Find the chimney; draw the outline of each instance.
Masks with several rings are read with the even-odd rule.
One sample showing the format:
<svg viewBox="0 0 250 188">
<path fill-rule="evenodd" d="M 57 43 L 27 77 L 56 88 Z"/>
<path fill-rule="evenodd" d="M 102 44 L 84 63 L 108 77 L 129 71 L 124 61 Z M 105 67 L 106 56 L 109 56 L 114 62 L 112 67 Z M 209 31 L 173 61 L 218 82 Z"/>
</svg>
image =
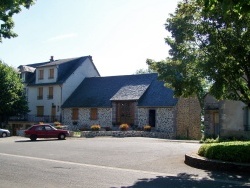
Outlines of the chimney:
<svg viewBox="0 0 250 188">
<path fill-rule="evenodd" d="M 50 62 L 53 62 L 54 60 L 54 56 L 51 56 L 50 58 Z"/>
</svg>

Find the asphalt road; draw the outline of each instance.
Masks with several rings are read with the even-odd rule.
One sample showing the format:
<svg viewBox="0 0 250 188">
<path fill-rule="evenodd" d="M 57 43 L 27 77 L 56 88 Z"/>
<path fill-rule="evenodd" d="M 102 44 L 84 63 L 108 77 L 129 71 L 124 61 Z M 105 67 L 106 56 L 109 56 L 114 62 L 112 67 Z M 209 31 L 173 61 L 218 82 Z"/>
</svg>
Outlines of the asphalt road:
<svg viewBox="0 0 250 188">
<path fill-rule="evenodd" d="M 23 187 L 21 188 L 42 187 L 68 187 L 99 188 L 155 188 L 178 187 L 182 188 L 215 187 L 221 188 L 234 187 L 245 187 L 250 186 L 250 176 L 247 174 L 235 174 L 231 173 L 207 171 L 193 168 L 184 164 L 184 157 L 185 153 L 189 153 L 196 152 L 201 145 L 197 143 L 175 142 L 162 139 L 142 138 L 114 138 L 108 137 L 86 138 L 68 138 L 62 141 L 53 139 L 41 139 L 35 142 L 28 141 L 30 139 L 19 137 L 11 137 L 7 138 L 0 138 L 0 187 L 3 188 Z"/>
</svg>

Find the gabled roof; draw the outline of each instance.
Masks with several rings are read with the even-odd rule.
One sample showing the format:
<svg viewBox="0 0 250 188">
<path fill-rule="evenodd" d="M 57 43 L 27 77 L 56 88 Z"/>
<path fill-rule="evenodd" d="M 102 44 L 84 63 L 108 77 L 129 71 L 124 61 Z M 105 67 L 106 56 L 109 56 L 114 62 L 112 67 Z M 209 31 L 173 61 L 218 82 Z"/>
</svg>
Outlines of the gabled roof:
<svg viewBox="0 0 250 188">
<path fill-rule="evenodd" d="M 172 90 L 164 87 L 162 82 L 157 81 L 157 74 L 140 74 L 138 75 L 110 76 L 111 77 L 97 77 L 85 78 L 83 82 L 79 86 L 65 102 L 62 106 L 62 108 L 83 107 L 111 107 L 111 101 L 124 101 L 128 100 L 137 101 L 139 106 L 172 106 L 176 104 L 177 100 L 173 98 L 173 94 Z"/>
<path fill-rule="evenodd" d="M 173 90 L 164 86 L 164 82 L 156 79 L 155 80 L 154 79 L 145 93 L 140 99 L 138 102 L 138 106 L 151 107 L 170 107 L 175 106 L 178 101 L 178 99 L 176 98 L 174 98 L 174 94 Z"/>
<path fill-rule="evenodd" d="M 70 75 L 87 59 L 89 58 L 92 63 L 92 57 L 90 56 L 85 56 L 81 57 L 64 59 L 57 60 L 40 63 L 26 65 L 37 69 L 40 68 L 53 66 L 57 66 L 58 68 L 58 76 L 57 81 L 53 84 L 59 84 L 65 82 Z M 35 73 L 34 73 L 31 80 L 29 81 L 29 85 L 34 85 L 35 83 Z M 93 65 L 97 72 L 98 72 L 94 64 Z"/>
</svg>

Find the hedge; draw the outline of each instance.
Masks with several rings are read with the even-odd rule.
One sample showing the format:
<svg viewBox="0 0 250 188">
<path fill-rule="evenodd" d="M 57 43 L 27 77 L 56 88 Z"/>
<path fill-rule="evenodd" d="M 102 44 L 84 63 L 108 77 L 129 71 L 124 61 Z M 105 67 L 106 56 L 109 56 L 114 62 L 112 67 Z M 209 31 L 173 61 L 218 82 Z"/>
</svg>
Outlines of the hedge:
<svg viewBox="0 0 250 188">
<path fill-rule="evenodd" d="M 241 141 L 237 141 L 235 142 L 228 142 L 214 143 L 204 144 L 199 148 L 198 153 L 201 156 L 205 157 L 209 159 L 221 160 L 224 161 L 233 162 L 246 163 L 250 163 L 250 141 L 245 142 Z"/>
</svg>

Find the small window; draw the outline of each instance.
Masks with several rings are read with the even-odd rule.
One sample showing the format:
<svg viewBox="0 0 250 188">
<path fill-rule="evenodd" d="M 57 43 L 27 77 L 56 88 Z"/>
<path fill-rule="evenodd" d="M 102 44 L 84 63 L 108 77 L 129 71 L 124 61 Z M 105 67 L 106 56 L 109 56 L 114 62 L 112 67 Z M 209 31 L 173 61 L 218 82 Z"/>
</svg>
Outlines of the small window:
<svg viewBox="0 0 250 188">
<path fill-rule="evenodd" d="M 72 111 L 72 120 L 78 120 L 79 114 L 79 109 L 77 108 L 73 108 Z"/>
<path fill-rule="evenodd" d="M 97 108 L 91 108 L 90 111 L 90 119 L 93 120 L 97 120 L 98 118 L 98 113 Z"/>
<path fill-rule="evenodd" d="M 44 78 L 44 70 L 39 70 L 39 75 L 38 79 L 41 80 L 45 79 Z"/>
<path fill-rule="evenodd" d="M 21 78 L 22 82 L 25 82 L 26 80 L 26 73 L 24 72 L 25 73 L 21 73 Z"/>
<path fill-rule="evenodd" d="M 54 69 L 49 69 L 49 79 L 53 79 L 54 77 Z"/>
<path fill-rule="evenodd" d="M 53 99 L 53 87 L 49 87 L 48 99 Z"/>
<path fill-rule="evenodd" d="M 38 94 L 37 99 L 39 100 L 43 99 L 43 87 L 39 87 L 38 90 Z"/>
</svg>

